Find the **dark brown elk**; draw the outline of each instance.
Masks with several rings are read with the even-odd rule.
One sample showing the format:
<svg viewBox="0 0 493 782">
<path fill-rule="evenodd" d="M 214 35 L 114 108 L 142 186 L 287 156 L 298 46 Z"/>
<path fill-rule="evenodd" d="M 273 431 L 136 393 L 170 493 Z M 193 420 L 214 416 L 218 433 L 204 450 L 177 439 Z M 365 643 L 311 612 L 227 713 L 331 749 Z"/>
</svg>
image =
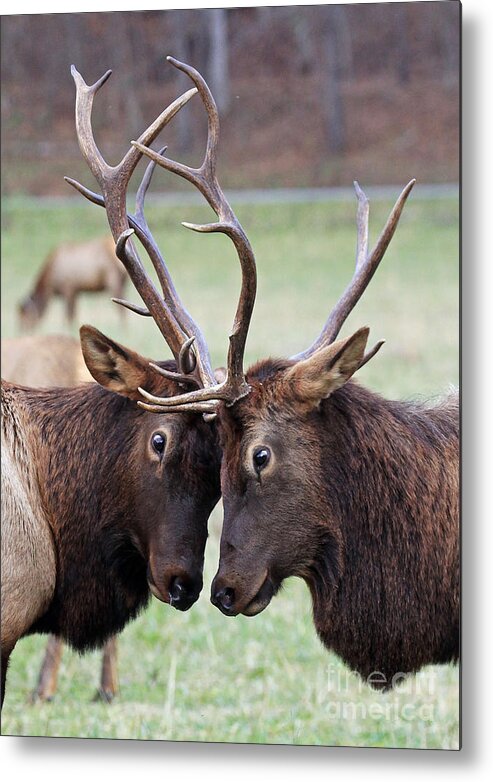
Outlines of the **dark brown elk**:
<svg viewBox="0 0 493 782">
<path fill-rule="evenodd" d="M 2 382 L 2 611 L 1 642 L 3 699 L 8 661 L 18 639 L 28 633 L 45 632 L 59 636 L 81 651 L 99 646 L 125 626 L 146 604 L 151 594 L 181 610 L 187 610 L 200 595 L 208 518 L 220 495 L 219 475 L 220 453 L 215 423 L 198 413 L 152 416 L 138 404 L 140 386 L 150 387 L 156 394 L 173 396 L 194 387 L 218 382 L 207 357 L 203 360 L 204 337 L 181 303 L 144 217 L 144 200 L 155 164 L 149 164 L 138 192 L 136 214 L 126 214 L 127 183 L 143 154 L 132 146 L 117 167 L 107 166 L 95 144 L 91 127 L 92 99 L 109 74 L 89 88 L 73 68 L 77 91 L 76 122 L 80 146 L 102 189 L 102 197 L 73 182 L 75 187 L 104 208 L 121 258 L 146 307 L 120 302 L 139 313 L 152 316 L 174 355 L 173 361 L 153 363 L 87 326 L 81 328 L 81 344 L 87 366 L 97 383 L 69 389 L 34 389 Z M 148 144 L 197 90 L 189 90 L 166 109 L 139 138 Z M 154 265 L 162 291 L 158 291 L 145 271 L 130 236 L 134 230 Z"/>
<path fill-rule="evenodd" d="M 69 389 L 31 389 L 2 381 L 2 615 L 1 637 L 3 686 L 9 657 L 19 637 L 35 632 L 56 634 L 81 652 L 100 645 L 117 632 L 145 606 L 151 594 L 181 610 L 189 609 L 200 593 L 208 517 L 219 498 L 219 450 L 214 427 L 200 416 L 163 415 L 158 419 L 137 406 L 138 386 L 151 382 L 157 392 L 172 394 L 181 387 L 151 368 L 148 361 L 87 326 L 81 329 L 81 343 L 88 367 L 99 384 L 89 384 Z M 176 366 L 172 361 L 159 364 L 168 372 Z"/>
<path fill-rule="evenodd" d="M 113 297 L 122 298 L 126 279 L 126 273 L 115 254 L 114 242 L 108 237 L 100 237 L 82 242 L 66 242 L 55 248 L 48 256 L 44 262 L 31 293 L 22 300 L 18 307 L 21 329 L 33 328 L 39 322 L 52 298 L 60 297 L 65 301 L 67 322 L 73 323 L 75 316 L 77 295 L 84 292 L 97 292 L 108 291 Z"/>
<path fill-rule="evenodd" d="M 3 379 L 16 384 L 32 387 L 73 387 L 92 379 L 84 360 L 79 341 L 68 335 L 33 335 L 1 339 L 1 371 Z M 48 641 L 36 688 L 33 694 L 33 700 L 50 701 L 55 695 L 64 642 L 52 635 Z M 117 691 L 117 642 L 114 637 L 105 643 L 102 662 L 99 695 L 103 700 L 112 701 Z"/>
<path fill-rule="evenodd" d="M 230 345 L 226 381 L 173 398 L 143 392 L 149 411 L 205 410 L 217 416 L 222 446 L 221 489 L 225 508 L 219 568 L 211 589 L 211 600 L 224 614 L 253 616 L 264 610 L 287 576 L 298 576 L 306 582 L 312 595 L 314 623 L 322 642 L 371 683 L 385 688 L 426 664 L 456 662 L 459 652 L 459 420 L 458 397 L 454 394 L 433 406 L 390 401 L 350 380 L 355 372 L 377 353 L 383 342 L 366 352 L 369 329 L 364 327 L 348 338 L 337 339 L 341 327 L 366 288 L 386 250 L 414 181 L 402 192 L 373 251 L 368 253 L 368 202 L 358 185 L 358 237 L 356 269 L 352 280 L 312 347 L 289 359 L 266 359 L 243 372 L 243 350 L 255 293 L 255 263 L 252 250 L 239 249 L 244 277 L 243 319 L 238 319 Z M 197 186 L 213 208 L 217 206 L 213 166 L 197 171 L 170 160 L 139 143 L 135 146 L 164 168 L 178 173 Z M 198 73 L 182 65 L 198 87 L 209 114 L 209 150 L 217 138 L 217 119 L 208 87 Z M 236 227 L 229 232 L 238 248 Z M 218 230 L 212 225 L 201 230 Z"/>
</svg>

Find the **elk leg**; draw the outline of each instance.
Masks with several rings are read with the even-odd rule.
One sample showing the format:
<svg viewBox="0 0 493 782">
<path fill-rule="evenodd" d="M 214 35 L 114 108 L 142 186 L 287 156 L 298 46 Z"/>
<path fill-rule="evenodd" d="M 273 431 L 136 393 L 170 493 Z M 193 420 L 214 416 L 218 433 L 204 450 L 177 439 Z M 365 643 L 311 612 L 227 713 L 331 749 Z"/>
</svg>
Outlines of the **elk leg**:
<svg viewBox="0 0 493 782">
<path fill-rule="evenodd" d="M 106 643 L 104 647 L 101 674 L 101 678 L 100 687 L 98 691 L 98 696 L 102 701 L 111 702 L 117 693 L 118 689 L 117 674 L 117 644 L 116 637 L 112 636 Z"/>
<path fill-rule="evenodd" d="M 43 662 L 41 667 L 37 686 L 32 695 L 32 703 L 37 700 L 46 701 L 51 701 L 56 693 L 58 674 L 63 647 L 63 643 L 58 637 L 51 635 L 48 641 Z"/>
<path fill-rule="evenodd" d="M 73 291 L 68 291 L 66 295 L 66 314 L 67 320 L 70 325 L 74 322 L 75 315 L 76 293 Z"/>
</svg>

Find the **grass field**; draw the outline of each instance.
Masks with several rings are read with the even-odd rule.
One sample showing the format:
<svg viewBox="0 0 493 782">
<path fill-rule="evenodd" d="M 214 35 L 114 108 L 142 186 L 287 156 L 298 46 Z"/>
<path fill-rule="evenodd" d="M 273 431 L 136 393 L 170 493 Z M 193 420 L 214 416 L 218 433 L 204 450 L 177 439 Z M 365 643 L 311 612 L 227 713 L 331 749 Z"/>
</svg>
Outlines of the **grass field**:
<svg viewBox="0 0 493 782">
<path fill-rule="evenodd" d="M 93 702 L 99 673 L 99 654 L 80 657 L 67 650 L 61 667 L 59 691 L 53 704 L 28 705 L 46 640 L 34 636 L 20 641 L 12 657 L 2 723 L 3 734 L 438 748 L 457 748 L 459 739 L 459 675 L 456 667 L 430 667 L 391 694 L 379 694 L 366 687 L 319 644 L 312 624 L 309 594 L 303 583 L 291 579 L 265 612 L 255 618 L 226 619 L 208 601 L 209 586 L 217 565 L 222 510 L 216 509 L 211 520 L 203 595 L 191 611 L 183 615 L 153 600 L 149 609 L 120 635 L 120 695 L 111 706 Z M 374 341 L 384 337 L 388 341 L 378 356 L 360 372 L 360 381 L 391 397 L 436 397 L 458 382 L 458 307 L 459 303 L 458 204 L 453 200 L 412 202 L 412 195 L 392 244 L 368 291 L 345 327 L 344 335 L 362 325 L 370 325 Z M 316 204 L 310 205 L 244 206 L 236 210 L 256 250 L 259 278 L 258 296 L 247 349 L 247 361 L 266 355 L 291 355 L 308 345 L 318 333 L 329 309 L 352 274 L 355 241 L 354 208 L 351 204 Z M 207 211 L 196 206 L 177 209 L 149 208 L 148 217 L 185 303 L 206 332 L 215 364 L 223 364 L 239 286 L 238 264 L 225 236 L 197 236 L 179 226 L 180 220 L 201 221 Z M 59 241 L 106 232 L 103 211 L 86 204 L 56 208 L 32 207 L 19 201 L 6 203 L 3 210 L 2 263 L 2 337 L 17 334 L 16 302 L 26 293 L 47 252 Z M 115 306 L 102 297 L 82 299 L 77 322 L 90 322 L 113 337 L 156 359 L 168 356 L 154 325 L 131 314 L 122 329 Z M 45 333 L 67 331 L 59 303 L 52 304 L 40 330 Z M 373 241 L 383 224 L 391 203 L 372 203 L 371 222 Z"/>
</svg>

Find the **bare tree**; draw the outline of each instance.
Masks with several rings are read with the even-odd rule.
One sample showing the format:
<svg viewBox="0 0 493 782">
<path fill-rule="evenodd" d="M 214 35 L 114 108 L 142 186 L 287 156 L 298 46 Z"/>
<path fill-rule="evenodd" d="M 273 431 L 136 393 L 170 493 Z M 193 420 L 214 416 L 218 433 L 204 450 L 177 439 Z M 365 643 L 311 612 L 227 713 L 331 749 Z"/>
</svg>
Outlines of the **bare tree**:
<svg viewBox="0 0 493 782">
<path fill-rule="evenodd" d="M 290 20 L 292 27 L 296 48 L 295 55 L 298 71 L 304 74 L 312 72 L 316 66 L 317 59 L 315 45 L 315 21 L 308 7 L 305 13 L 300 14 L 298 7 L 292 7 L 288 9 L 290 13 Z"/>
<path fill-rule="evenodd" d="M 408 10 L 405 3 L 396 3 L 394 9 L 395 38 L 396 42 L 395 52 L 397 76 L 399 84 L 404 85 L 408 84 L 411 76 L 410 69 L 410 62 L 409 21 Z"/>
<path fill-rule="evenodd" d="M 341 91 L 342 73 L 341 39 L 340 35 L 341 27 L 341 19 L 336 6 L 327 6 L 324 31 L 325 69 L 325 107 L 327 143 L 329 152 L 333 154 L 339 154 L 345 149 L 345 126 L 343 100 Z"/>
<path fill-rule="evenodd" d="M 223 113 L 228 111 L 230 100 L 228 50 L 227 19 L 227 9 L 218 8 L 209 10 L 209 33 L 210 37 L 209 58 L 209 81 L 219 109 Z"/>
<path fill-rule="evenodd" d="M 443 62 L 443 80 L 446 85 L 452 85 L 457 84 L 457 77 L 459 72 L 460 60 L 460 42 L 459 38 L 460 30 L 460 4 L 456 2 L 449 2 L 447 12 L 441 19 L 441 23 L 438 27 L 438 32 Z"/>
<path fill-rule="evenodd" d="M 190 35 L 188 27 L 190 12 L 182 10 L 175 10 L 170 13 L 171 19 L 171 26 L 173 38 L 173 56 L 183 62 L 189 62 L 191 59 L 190 44 Z M 175 119 L 177 127 L 178 139 L 178 153 L 183 154 L 188 152 L 192 146 L 193 142 L 193 132 L 188 111 L 180 111 Z M 180 71 L 176 69 L 176 87 L 178 95 L 183 92 L 189 87 L 189 81 L 186 75 Z"/>
<path fill-rule="evenodd" d="M 139 90 L 135 87 L 139 82 L 139 73 L 138 64 L 133 55 L 132 41 L 130 36 L 132 23 L 131 14 L 114 12 L 110 24 L 107 29 L 107 38 L 111 37 L 119 43 L 114 48 L 113 55 L 118 76 L 120 117 L 124 119 L 127 135 L 132 136 L 145 124 L 139 100 Z"/>
</svg>

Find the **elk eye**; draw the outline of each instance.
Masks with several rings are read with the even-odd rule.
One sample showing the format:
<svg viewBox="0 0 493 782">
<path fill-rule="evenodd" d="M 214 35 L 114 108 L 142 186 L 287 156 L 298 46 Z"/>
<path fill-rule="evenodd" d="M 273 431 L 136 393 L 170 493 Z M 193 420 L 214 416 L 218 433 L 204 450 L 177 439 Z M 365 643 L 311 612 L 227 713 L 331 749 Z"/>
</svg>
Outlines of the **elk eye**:
<svg viewBox="0 0 493 782">
<path fill-rule="evenodd" d="M 268 463 L 270 459 L 271 453 L 269 448 L 263 446 L 256 449 L 253 454 L 253 461 L 255 469 L 258 475 L 262 469 L 263 470 Z"/>
<path fill-rule="evenodd" d="M 161 432 L 157 432 L 152 435 L 151 441 L 153 449 L 160 455 L 164 452 L 165 447 L 166 443 L 166 438 Z"/>
</svg>

